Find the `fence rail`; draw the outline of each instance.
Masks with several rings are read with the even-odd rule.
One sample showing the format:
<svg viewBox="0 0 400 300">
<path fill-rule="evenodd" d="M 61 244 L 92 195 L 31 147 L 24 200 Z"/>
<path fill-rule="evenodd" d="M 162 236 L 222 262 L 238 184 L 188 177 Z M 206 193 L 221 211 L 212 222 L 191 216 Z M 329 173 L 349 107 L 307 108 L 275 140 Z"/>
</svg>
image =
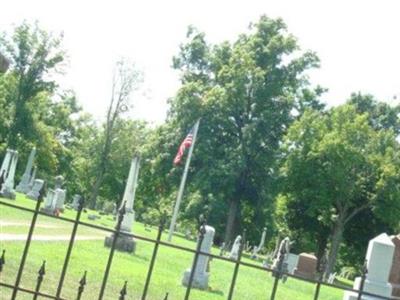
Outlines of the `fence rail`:
<svg viewBox="0 0 400 300">
<path fill-rule="evenodd" d="M 394 297 L 386 297 L 370 293 L 363 291 L 366 269 L 363 271 L 361 284 L 359 290 L 357 290 L 340 285 L 327 283 L 323 281 L 321 276 L 316 280 L 309 279 L 289 273 L 283 271 L 283 258 L 285 253 L 279 253 L 279 258 L 278 267 L 274 269 L 246 262 L 241 260 L 243 252 L 243 246 L 245 242 L 242 242 L 239 252 L 238 258 L 234 260 L 218 255 L 203 252 L 200 250 L 205 230 L 205 220 L 199 227 L 199 235 L 196 249 L 181 246 L 160 240 L 166 221 L 166 215 L 161 216 L 156 239 L 152 239 L 147 237 L 125 232 L 120 230 L 122 220 L 125 212 L 124 205 L 118 213 L 117 227 L 113 229 L 85 222 L 80 220 L 83 207 L 83 199 L 80 201 L 76 216 L 74 220 L 60 216 L 49 215 L 39 210 L 41 204 L 44 196 L 44 189 L 42 189 L 34 209 L 19 206 L 8 202 L 0 201 L 0 205 L 2 205 L 23 211 L 29 212 L 33 214 L 26 242 L 19 266 L 16 279 L 13 285 L 5 283 L 0 281 L 0 286 L 12 290 L 11 300 L 15 300 L 17 296 L 18 292 L 22 292 L 32 294 L 35 300 L 38 296 L 49 299 L 68 300 L 61 296 L 65 277 L 68 267 L 71 254 L 73 250 L 77 230 L 79 226 L 83 226 L 99 230 L 113 234 L 114 238 L 111 248 L 98 297 L 99 300 L 103 299 L 108 280 L 109 273 L 113 260 L 114 253 L 116 249 L 116 241 L 118 236 L 126 236 L 134 238 L 138 240 L 146 241 L 154 244 L 152 255 L 146 277 L 141 299 L 146 300 L 158 252 L 160 246 L 162 246 L 193 253 L 194 257 L 191 272 L 184 299 L 189 299 L 194 275 L 194 271 L 199 255 L 204 255 L 211 258 L 232 263 L 234 268 L 227 298 L 229 300 L 233 299 L 237 276 L 241 266 L 248 267 L 270 273 L 275 277 L 272 291 L 269 295 L 265 294 L 265 299 L 275 300 L 277 291 L 279 287 L 280 279 L 284 276 L 310 283 L 315 285 L 314 300 L 318 300 L 321 286 L 325 286 L 355 293 L 358 297 L 361 300 L 363 295 L 385 300 L 394 300 Z M 40 292 L 41 284 L 46 272 L 44 261 L 38 272 L 37 282 L 35 290 L 31 290 L 20 286 L 25 265 L 38 215 L 41 215 L 63 221 L 73 223 L 73 227 L 57 288 L 56 294 L 52 295 Z M 83 275 L 81 279 L 77 284 L 78 286 L 75 299 L 80 300 L 84 293 L 86 282 L 86 276 L 87 272 L 83 270 Z M 125 281 L 118 295 L 118 299 L 124 300 L 128 293 L 128 282 Z M 5 261 L 6 254 L 4 250 L 0 260 L 0 274 L 6 266 Z M 163 299 L 167 300 L 169 296 L 167 292 Z M 243 241 L 245 237 L 245 232 L 243 235 Z"/>
</svg>

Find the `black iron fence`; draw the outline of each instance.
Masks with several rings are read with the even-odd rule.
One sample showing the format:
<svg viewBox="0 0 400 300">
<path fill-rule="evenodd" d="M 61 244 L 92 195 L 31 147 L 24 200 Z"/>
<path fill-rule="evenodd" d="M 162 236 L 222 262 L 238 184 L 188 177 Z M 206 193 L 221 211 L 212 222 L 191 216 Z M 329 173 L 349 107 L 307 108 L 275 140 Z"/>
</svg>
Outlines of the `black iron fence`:
<svg viewBox="0 0 400 300">
<path fill-rule="evenodd" d="M 279 259 L 277 267 L 274 269 L 242 261 L 243 248 L 245 236 L 244 232 L 238 258 L 234 260 L 218 255 L 202 252 L 201 247 L 205 232 L 205 221 L 203 221 L 199 227 L 197 247 L 193 249 L 169 243 L 161 240 L 161 236 L 165 226 L 166 216 L 161 217 L 156 239 L 153 239 L 138 235 L 124 232 L 120 230 L 125 210 L 124 205 L 118 213 L 117 226 L 113 229 L 88 223 L 80 220 L 83 207 L 83 199 L 80 201 L 75 220 L 70 219 L 60 216 L 53 216 L 39 211 L 43 198 L 43 189 L 36 204 L 35 210 L 19 206 L 8 202 L 0 201 L 0 205 L 11 207 L 20 210 L 32 213 L 33 215 L 25 245 L 14 284 L 10 284 L 0 281 L 0 287 L 11 289 L 12 293 L 11 299 L 15 300 L 19 291 L 33 295 L 33 299 L 42 298 L 62 300 L 66 299 L 61 296 L 65 278 L 74 244 L 78 226 L 85 226 L 111 233 L 114 237 L 109 254 L 98 297 L 99 300 L 103 299 L 109 276 L 111 266 L 116 248 L 116 243 L 118 236 L 128 236 L 140 240 L 146 241 L 154 244 L 154 246 L 141 297 L 142 300 L 148 299 L 148 292 L 158 252 L 160 246 L 168 247 L 194 254 L 192 269 L 184 298 L 186 300 L 190 298 L 194 276 L 194 270 L 200 254 L 215 259 L 229 262 L 234 264 L 234 268 L 227 299 L 233 299 L 235 290 L 236 280 L 241 266 L 249 267 L 271 273 L 274 277 L 274 281 L 272 291 L 265 295 L 265 299 L 275 300 L 280 281 L 283 277 L 301 280 L 315 285 L 314 300 L 319 300 L 321 286 L 325 286 L 355 293 L 359 300 L 361 300 L 363 295 L 368 296 L 372 296 L 378 299 L 392 300 L 397 298 L 389 298 L 363 291 L 364 283 L 368 269 L 364 268 L 361 278 L 360 290 L 355 290 L 341 285 L 326 283 L 323 279 L 321 274 L 317 280 L 312 280 L 284 272 L 283 263 L 285 253 L 279 253 Z M 46 272 L 46 263 L 44 260 L 39 270 L 35 290 L 31 290 L 26 288 L 21 287 L 21 280 L 30 246 L 38 215 L 43 215 L 70 223 L 73 223 L 73 229 L 71 234 L 58 285 L 57 290 L 55 295 L 40 292 L 42 282 Z M 85 291 L 87 273 L 84 270 L 82 277 L 77 284 L 76 299 L 80 300 Z M 128 293 L 128 282 L 125 281 L 119 294 L 114 297 L 121 300 L 125 299 Z M 0 276 L 3 268 L 6 268 L 6 250 L 3 250 L 0 259 Z M 167 290 L 164 299 L 168 299 L 168 294 Z M 96 298 L 91 295 L 90 299 Z"/>
</svg>

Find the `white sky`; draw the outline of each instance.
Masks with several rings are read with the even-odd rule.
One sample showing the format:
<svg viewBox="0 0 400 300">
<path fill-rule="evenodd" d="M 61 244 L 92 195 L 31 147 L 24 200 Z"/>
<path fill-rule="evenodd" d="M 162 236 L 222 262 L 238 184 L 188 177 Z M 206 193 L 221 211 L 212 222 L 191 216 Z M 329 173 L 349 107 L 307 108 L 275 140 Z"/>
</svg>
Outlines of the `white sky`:
<svg viewBox="0 0 400 300">
<path fill-rule="evenodd" d="M 172 56 L 177 54 L 179 44 L 184 40 L 187 26 L 192 24 L 206 33 L 209 42 L 217 43 L 227 39 L 233 40 L 240 32 L 245 32 L 249 23 L 258 19 L 262 13 L 272 17 L 282 17 L 287 24 L 290 32 L 297 36 L 302 48 L 316 51 L 321 59 L 321 68 L 311 73 L 311 82 L 330 89 L 323 99 L 330 105 L 336 105 L 345 101 L 353 90 L 375 94 L 379 99 L 398 103 L 400 96 L 400 0 L 352 0 L 340 1 L 302 0 L 272 0 L 255 1 L 214 0 L 122 1 L 45 1 L 13 0 L 0 3 L 0 31 L 9 30 L 13 24 L 18 24 L 23 20 L 37 20 L 44 29 L 64 33 L 64 46 L 69 56 L 69 64 L 63 85 L 76 91 L 80 102 L 86 110 L 99 119 L 104 115 L 109 99 L 113 64 L 122 55 L 136 62 L 145 75 L 144 91 L 135 96 L 133 116 L 157 123 L 163 122 L 167 109 L 166 98 L 173 96 L 179 85 L 177 74 L 171 67 Z M 397 100 L 392 99 L 397 94 Z"/>
</svg>

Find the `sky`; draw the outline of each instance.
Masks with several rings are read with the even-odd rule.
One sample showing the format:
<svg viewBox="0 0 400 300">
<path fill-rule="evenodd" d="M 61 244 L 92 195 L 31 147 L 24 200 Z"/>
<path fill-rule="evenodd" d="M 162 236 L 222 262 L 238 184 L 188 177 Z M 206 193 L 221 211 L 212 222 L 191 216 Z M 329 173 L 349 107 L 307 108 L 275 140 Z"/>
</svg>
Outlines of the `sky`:
<svg viewBox="0 0 400 300">
<path fill-rule="evenodd" d="M 262 0 L 209 0 L 195 1 L 191 0 L 143 1 L 130 0 L 98 1 L 13 0 L 0 2 L 0 31 L 9 31 L 24 20 L 33 21 L 38 20 L 41 27 L 56 33 L 63 32 L 64 38 L 63 46 L 68 55 L 68 61 L 62 81 L 62 87 L 74 90 L 84 110 L 100 120 L 104 117 L 110 97 L 113 66 L 120 57 L 125 57 L 134 62 L 144 74 L 144 81 L 140 90 L 131 96 L 135 107 L 128 113 L 134 118 L 144 119 L 155 124 L 162 123 L 166 115 L 168 98 L 173 97 L 179 86 L 179 73 L 171 68 L 172 58 L 179 50 L 179 44 L 184 42 L 188 25 L 193 25 L 205 33 L 209 43 L 217 43 L 227 40 L 233 40 L 241 33 L 246 32 L 249 22 L 255 22 L 263 14 L 273 17 L 281 17 L 287 23 L 289 32 L 296 36 L 302 49 L 316 51 L 321 60 L 321 67 L 309 73 L 311 83 L 330 89 L 323 97 L 323 101 L 330 106 L 341 104 L 354 92 L 371 93 L 381 100 L 395 104 L 400 102 L 400 0 L 345 0 L 326 1 L 316 0 Z"/>
</svg>

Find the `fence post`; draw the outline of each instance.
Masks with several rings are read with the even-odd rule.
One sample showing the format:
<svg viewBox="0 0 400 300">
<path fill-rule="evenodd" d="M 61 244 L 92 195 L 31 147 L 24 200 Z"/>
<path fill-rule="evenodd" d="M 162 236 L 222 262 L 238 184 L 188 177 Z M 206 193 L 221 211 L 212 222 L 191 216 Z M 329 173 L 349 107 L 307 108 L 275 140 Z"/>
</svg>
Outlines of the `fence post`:
<svg viewBox="0 0 400 300">
<path fill-rule="evenodd" d="M 81 214 L 83 207 L 84 200 L 82 196 L 79 200 L 77 213 L 73 228 L 71 235 L 70 240 L 67 251 L 59 282 L 56 294 L 56 299 L 60 298 L 63 285 L 65 276 L 68 266 L 72 250 L 74 243 Z"/>
<path fill-rule="evenodd" d="M 325 251 L 324 253 L 320 260 L 318 265 L 319 277 L 317 283 L 315 292 L 314 296 L 314 300 L 318 300 L 320 291 L 321 284 L 323 280 L 324 272 L 326 265 L 326 256 Z"/>
<path fill-rule="evenodd" d="M 201 250 L 201 246 L 204 238 L 204 235 L 206 231 L 205 226 L 206 222 L 203 216 L 200 217 L 200 222 L 201 224 L 199 228 L 199 238 L 192 266 L 188 283 L 187 290 L 186 288 L 185 300 L 189 300 L 190 292 L 196 269 L 198 259 L 200 250 Z"/>
<path fill-rule="evenodd" d="M 39 211 L 40 205 L 43 200 L 46 188 L 46 183 L 44 183 L 39 193 L 39 196 L 36 204 L 35 211 L 33 215 L 26 242 L 23 254 L 21 260 L 16 279 L 14 286 L 13 292 L 11 298 L 11 300 L 15 300 L 18 292 L 19 286 L 21 280 L 24 267 L 27 255 L 29 250 L 32 237 L 37 218 Z"/>
<path fill-rule="evenodd" d="M 103 278 L 103 279 L 99 296 L 99 300 L 103 299 L 105 289 L 108 278 L 108 277 L 112 262 L 116 244 L 120 231 L 122 220 L 123 222 L 124 215 L 126 211 L 126 202 L 124 202 L 120 210 L 119 209 L 118 221 L 116 227 L 116 231 L 114 235 L 110 252 L 106 268 Z"/>
<path fill-rule="evenodd" d="M 228 296 L 228 300 L 231 300 L 233 296 L 234 289 L 236 282 L 237 276 L 239 269 L 241 259 L 244 248 L 244 246 L 246 242 L 246 231 L 244 230 L 242 237 L 242 241 L 240 245 L 239 250 L 238 257 L 236 261 L 233 275 L 230 287 Z"/>
<path fill-rule="evenodd" d="M 3 269 L 3 265 L 5 265 L 5 251 L 3 248 L 2 254 L 0 258 L 0 275 Z"/>
<path fill-rule="evenodd" d="M 80 300 L 86 284 L 86 279 L 87 271 L 85 271 L 83 276 L 79 282 L 79 283 L 77 298 L 75 299 Z"/>
<path fill-rule="evenodd" d="M 367 265 L 367 260 L 365 260 L 362 270 L 362 274 L 361 279 L 359 290 L 357 300 L 362 300 L 362 295 L 364 287 L 365 279 L 366 281 L 366 276 L 368 272 Z"/>
<path fill-rule="evenodd" d="M 125 282 L 122 289 L 121 288 L 119 300 L 124 300 L 127 293 L 127 281 L 125 281 Z"/>
<path fill-rule="evenodd" d="M 144 300 L 146 299 L 148 289 L 152 274 L 156 257 L 157 256 L 159 244 L 166 220 L 166 213 L 164 212 L 161 217 L 160 220 L 157 236 L 153 251 L 153 252 L 147 275 L 142 297 L 141 299 Z"/>
<path fill-rule="evenodd" d="M 44 276 L 46 272 L 45 271 L 45 267 L 46 261 L 43 261 L 43 262 L 38 272 L 37 282 L 35 290 L 35 293 L 33 297 L 33 300 L 36 300 L 38 296 L 38 293 L 40 289 Z"/>
<path fill-rule="evenodd" d="M 285 249 L 283 246 L 279 254 L 277 269 L 272 271 L 274 272 L 272 273 L 275 278 L 273 288 L 271 295 L 270 300 L 274 300 L 278 286 L 279 280 L 282 276 L 283 264 L 283 262 L 285 254 Z"/>
<path fill-rule="evenodd" d="M 5 170 L 3 170 L 0 176 L 0 190 L 1 192 L 5 179 L 4 181 Z"/>
</svg>

